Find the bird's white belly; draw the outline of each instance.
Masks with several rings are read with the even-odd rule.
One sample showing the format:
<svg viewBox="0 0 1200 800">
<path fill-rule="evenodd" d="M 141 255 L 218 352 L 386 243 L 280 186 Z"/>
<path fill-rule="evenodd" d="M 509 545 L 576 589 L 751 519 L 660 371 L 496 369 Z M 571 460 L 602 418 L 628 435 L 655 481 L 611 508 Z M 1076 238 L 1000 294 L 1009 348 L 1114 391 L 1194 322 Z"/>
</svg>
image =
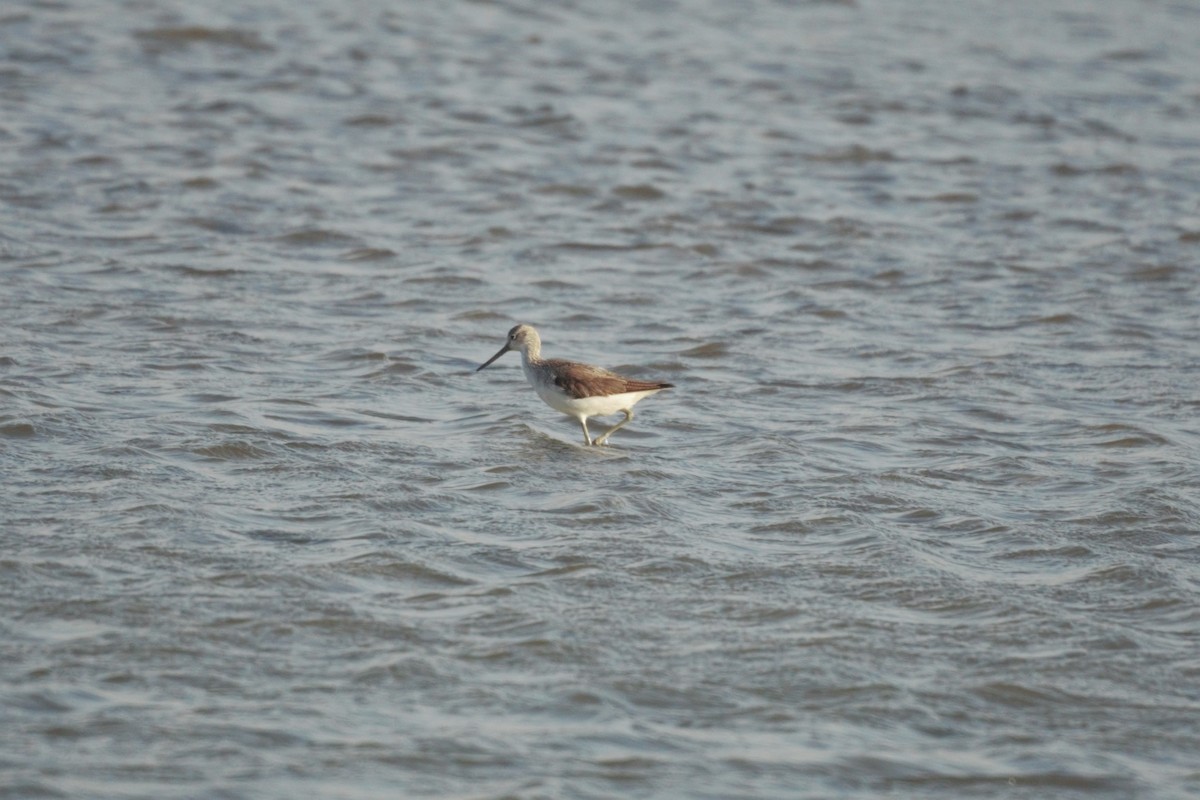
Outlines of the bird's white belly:
<svg viewBox="0 0 1200 800">
<path fill-rule="evenodd" d="M 605 416 L 615 414 L 630 408 L 641 399 L 655 392 L 657 390 L 624 393 L 613 395 L 594 396 L 580 399 L 569 398 L 558 392 L 553 400 L 542 394 L 543 399 L 550 405 L 565 414 L 576 417 Z"/>
<path fill-rule="evenodd" d="M 540 398 L 548 405 L 564 414 L 577 418 L 612 415 L 630 408 L 641 399 L 658 390 L 631 392 L 612 395 L 600 395 L 583 398 L 571 398 L 553 383 L 545 383 L 532 376 L 530 381 Z"/>
</svg>

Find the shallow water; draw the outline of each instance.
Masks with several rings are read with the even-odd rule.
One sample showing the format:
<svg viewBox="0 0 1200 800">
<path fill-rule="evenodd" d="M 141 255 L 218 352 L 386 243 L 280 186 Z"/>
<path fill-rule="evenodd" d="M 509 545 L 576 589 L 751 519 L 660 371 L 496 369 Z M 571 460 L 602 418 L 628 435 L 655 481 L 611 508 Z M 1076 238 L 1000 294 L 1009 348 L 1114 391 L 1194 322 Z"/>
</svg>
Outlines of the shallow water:
<svg viewBox="0 0 1200 800">
<path fill-rule="evenodd" d="M 16 0 L 0 11 L 0 797 L 925 798 L 1188 797 L 1200 792 L 1200 328 L 1196 282 L 1200 223 L 1200 10 L 1188 3 L 618 3 L 215 3 Z M 475 375 L 517 320 L 538 325 L 547 355 L 577 358 L 678 385 L 644 402 L 607 448 L 583 448 L 576 425 L 537 400 L 512 354 Z"/>
</svg>

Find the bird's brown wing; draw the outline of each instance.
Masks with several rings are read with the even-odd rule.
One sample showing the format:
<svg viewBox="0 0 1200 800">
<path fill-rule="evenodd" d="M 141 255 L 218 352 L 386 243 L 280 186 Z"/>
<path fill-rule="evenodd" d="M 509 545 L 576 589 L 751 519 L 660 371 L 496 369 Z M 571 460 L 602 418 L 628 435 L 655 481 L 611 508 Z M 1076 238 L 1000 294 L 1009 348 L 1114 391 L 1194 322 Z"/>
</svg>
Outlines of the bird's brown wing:
<svg viewBox="0 0 1200 800">
<path fill-rule="evenodd" d="M 546 362 L 554 368 L 554 383 L 569 396 L 575 399 L 632 392 L 672 388 L 672 384 L 628 378 L 595 366 L 557 359 L 553 359 Z"/>
</svg>

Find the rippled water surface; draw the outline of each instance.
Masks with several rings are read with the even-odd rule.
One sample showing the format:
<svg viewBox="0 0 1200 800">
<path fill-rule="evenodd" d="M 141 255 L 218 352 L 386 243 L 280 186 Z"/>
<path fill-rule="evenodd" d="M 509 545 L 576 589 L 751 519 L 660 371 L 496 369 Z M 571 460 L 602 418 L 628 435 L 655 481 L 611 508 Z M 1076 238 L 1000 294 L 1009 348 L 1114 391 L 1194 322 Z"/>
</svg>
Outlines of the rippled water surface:
<svg viewBox="0 0 1200 800">
<path fill-rule="evenodd" d="M 524 2 L 7 0 L 0 20 L 0 797 L 915 798 L 1186 798 L 1200 793 L 1200 40 L 1200 7 L 1188 2 Z M 546 351 L 669 382 L 605 448 L 583 447 L 576 424 L 538 401 L 513 354 L 474 374 L 516 321 L 538 325 Z"/>
</svg>

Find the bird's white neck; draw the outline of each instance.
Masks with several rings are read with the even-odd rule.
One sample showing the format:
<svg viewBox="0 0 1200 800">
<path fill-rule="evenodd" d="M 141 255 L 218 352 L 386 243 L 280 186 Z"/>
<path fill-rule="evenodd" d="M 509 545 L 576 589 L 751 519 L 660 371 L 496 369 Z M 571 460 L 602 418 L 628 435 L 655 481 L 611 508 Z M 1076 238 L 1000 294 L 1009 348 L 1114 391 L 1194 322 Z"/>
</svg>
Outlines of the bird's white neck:
<svg viewBox="0 0 1200 800">
<path fill-rule="evenodd" d="M 534 336 L 528 338 L 522 345 L 520 350 L 523 363 L 530 364 L 535 364 L 541 361 L 540 354 L 540 340 Z"/>
</svg>

